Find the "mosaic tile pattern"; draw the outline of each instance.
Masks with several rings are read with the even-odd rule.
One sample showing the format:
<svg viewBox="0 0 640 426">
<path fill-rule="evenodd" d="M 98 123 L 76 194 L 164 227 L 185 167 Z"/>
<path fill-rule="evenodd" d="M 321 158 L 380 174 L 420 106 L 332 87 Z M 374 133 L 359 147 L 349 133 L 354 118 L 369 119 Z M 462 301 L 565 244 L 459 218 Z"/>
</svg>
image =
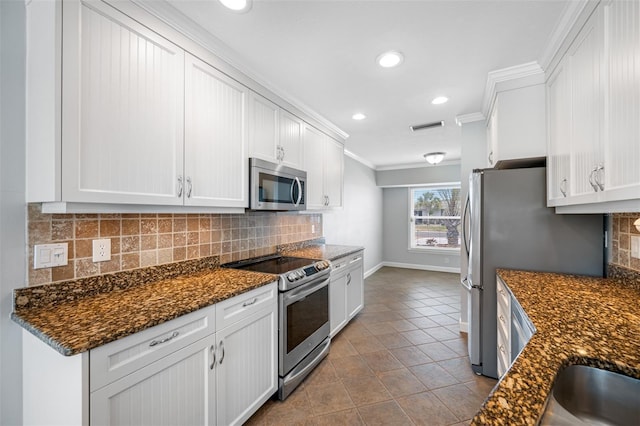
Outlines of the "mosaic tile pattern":
<svg viewBox="0 0 640 426">
<path fill-rule="evenodd" d="M 472 421 L 471 425 L 536 425 L 559 370 L 569 365 L 575 364 L 593 366 L 640 378 L 640 291 L 615 280 L 569 275 L 503 270 L 497 271 L 519 302 L 537 330 L 509 370 L 498 383 Z"/>
<path fill-rule="evenodd" d="M 634 221 L 640 218 L 640 213 L 620 213 L 612 215 L 612 245 L 609 263 L 640 272 L 640 259 L 634 258 L 630 256 L 631 252 L 631 236 L 640 236 L 640 231 L 633 225 Z"/>
<path fill-rule="evenodd" d="M 29 260 L 28 281 L 30 286 L 71 280 L 145 267 L 213 256 L 219 256 L 222 263 L 275 253 L 278 245 L 314 239 L 322 236 L 322 214 L 277 213 L 269 212 L 248 212 L 242 215 L 202 214 L 45 214 L 41 213 L 39 204 L 29 204 L 28 209 L 28 228 Z M 69 265 L 60 267 L 33 270 L 33 245 L 66 241 L 69 245 Z M 92 263 L 92 240 L 97 238 L 110 238 L 112 259 L 106 262 Z"/>
</svg>

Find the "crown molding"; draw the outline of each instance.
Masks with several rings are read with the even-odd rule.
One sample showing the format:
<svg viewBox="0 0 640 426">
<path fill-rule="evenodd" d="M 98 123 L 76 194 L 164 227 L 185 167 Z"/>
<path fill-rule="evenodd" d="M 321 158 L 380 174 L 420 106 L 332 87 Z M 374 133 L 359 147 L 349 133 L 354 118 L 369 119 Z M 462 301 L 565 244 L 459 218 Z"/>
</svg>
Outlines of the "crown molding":
<svg viewBox="0 0 640 426">
<path fill-rule="evenodd" d="M 484 95 L 482 112 L 486 118 L 489 116 L 494 104 L 497 93 L 538 84 L 544 83 L 544 71 L 536 61 L 526 63 L 506 68 L 495 70 L 488 73 Z"/>
<path fill-rule="evenodd" d="M 344 154 L 349 157 L 367 167 L 375 171 L 376 170 L 376 166 L 372 163 L 365 159 L 350 151 L 346 149 L 344 149 Z"/>
<path fill-rule="evenodd" d="M 251 81 L 251 89 L 268 98 L 283 108 L 296 115 L 296 110 L 310 119 L 322 127 L 327 129 L 343 140 L 348 138 L 349 134 L 344 131 L 291 94 L 273 85 L 262 78 L 232 49 L 228 45 L 181 12 L 165 0 L 132 0 L 130 1 L 207 50 L 236 71 L 242 74 Z M 117 8 L 117 0 L 107 0 L 114 2 Z"/>
<path fill-rule="evenodd" d="M 465 114 L 456 116 L 455 119 L 455 123 L 460 127 L 464 124 L 480 121 L 484 121 L 486 118 L 486 116 L 480 112 L 474 112 L 476 113 Z"/>
<path fill-rule="evenodd" d="M 600 0 L 574 0 L 567 3 L 559 21 L 550 35 L 543 51 L 538 61 L 542 68 L 549 74 L 555 66 L 566 49 L 577 33 L 582 27 L 589 16 L 597 6 Z"/>
<path fill-rule="evenodd" d="M 393 170 L 410 169 L 430 167 L 453 166 L 460 166 L 460 159 L 455 160 L 445 160 L 435 165 L 430 164 L 425 161 L 414 163 L 403 164 L 391 165 L 379 166 L 374 169 L 377 171 L 384 171 Z"/>
</svg>

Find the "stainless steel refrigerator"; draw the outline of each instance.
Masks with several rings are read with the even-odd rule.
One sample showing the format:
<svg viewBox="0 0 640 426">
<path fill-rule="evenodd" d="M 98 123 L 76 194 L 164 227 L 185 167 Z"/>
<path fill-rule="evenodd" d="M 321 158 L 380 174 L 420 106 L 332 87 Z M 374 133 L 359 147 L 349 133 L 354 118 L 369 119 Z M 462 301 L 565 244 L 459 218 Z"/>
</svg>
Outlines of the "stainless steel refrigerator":
<svg viewBox="0 0 640 426">
<path fill-rule="evenodd" d="M 545 167 L 499 170 L 494 169 L 474 170 L 470 176 L 469 197 L 465 206 L 463 229 L 463 237 L 468 258 L 468 275 L 461 280 L 468 291 L 468 348 L 472 367 L 475 373 L 497 378 L 496 268 L 503 268 L 602 276 L 604 268 L 604 219 L 602 215 L 556 215 L 554 209 L 546 207 L 546 176 Z"/>
</svg>

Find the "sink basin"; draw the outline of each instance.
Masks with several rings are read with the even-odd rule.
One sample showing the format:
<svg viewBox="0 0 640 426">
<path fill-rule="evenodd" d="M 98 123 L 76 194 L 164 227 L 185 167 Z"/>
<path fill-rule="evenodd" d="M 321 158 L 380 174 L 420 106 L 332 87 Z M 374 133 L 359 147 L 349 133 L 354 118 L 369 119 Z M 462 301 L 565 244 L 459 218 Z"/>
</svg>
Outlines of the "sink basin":
<svg viewBox="0 0 640 426">
<path fill-rule="evenodd" d="M 546 407 L 539 424 L 563 426 L 577 425 L 640 425 L 640 380 L 620 374 L 592 367 L 576 365 L 571 365 L 560 372 L 549 396 Z"/>
</svg>

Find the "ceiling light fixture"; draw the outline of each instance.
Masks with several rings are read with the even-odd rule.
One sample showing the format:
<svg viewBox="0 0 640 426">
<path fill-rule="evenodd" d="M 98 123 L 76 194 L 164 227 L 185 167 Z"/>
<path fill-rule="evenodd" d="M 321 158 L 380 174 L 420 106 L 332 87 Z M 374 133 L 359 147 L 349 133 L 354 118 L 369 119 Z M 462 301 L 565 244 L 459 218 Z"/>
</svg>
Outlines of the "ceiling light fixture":
<svg viewBox="0 0 640 426">
<path fill-rule="evenodd" d="M 448 101 L 448 98 L 444 96 L 438 96 L 431 101 L 432 104 L 437 105 L 445 103 Z"/>
<path fill-rule="evenodd" d="M 352 119 L 357 120 L 362 120 L 366 118 L 366 117 L 367 116 L 362 113 L 354 113 L 356 114 L 352 115 Z"/>
<path fill-rule="evenodd" d="M 219 0 L 222 5 L 233 11 L 242 13 L 246 12 L 251 8 L 252 4 L 252 0 Z"/>
<path fill-rule="evenodd" d="M 435 165 L 439 163 L 444 159 L 445 153 L 443 152 L 431 152 L 433 153 L 428 153 L 423 155 L 424 159 L 431 165 Z"/>
<path fill-rule="evenodd" d="M 388 68 L 394 67 L 402 63 L 404 58 L 401 52 L 395 51 L 388 51 L 378 56 L 376 60 L 381 67 Z"/>
</svg>

